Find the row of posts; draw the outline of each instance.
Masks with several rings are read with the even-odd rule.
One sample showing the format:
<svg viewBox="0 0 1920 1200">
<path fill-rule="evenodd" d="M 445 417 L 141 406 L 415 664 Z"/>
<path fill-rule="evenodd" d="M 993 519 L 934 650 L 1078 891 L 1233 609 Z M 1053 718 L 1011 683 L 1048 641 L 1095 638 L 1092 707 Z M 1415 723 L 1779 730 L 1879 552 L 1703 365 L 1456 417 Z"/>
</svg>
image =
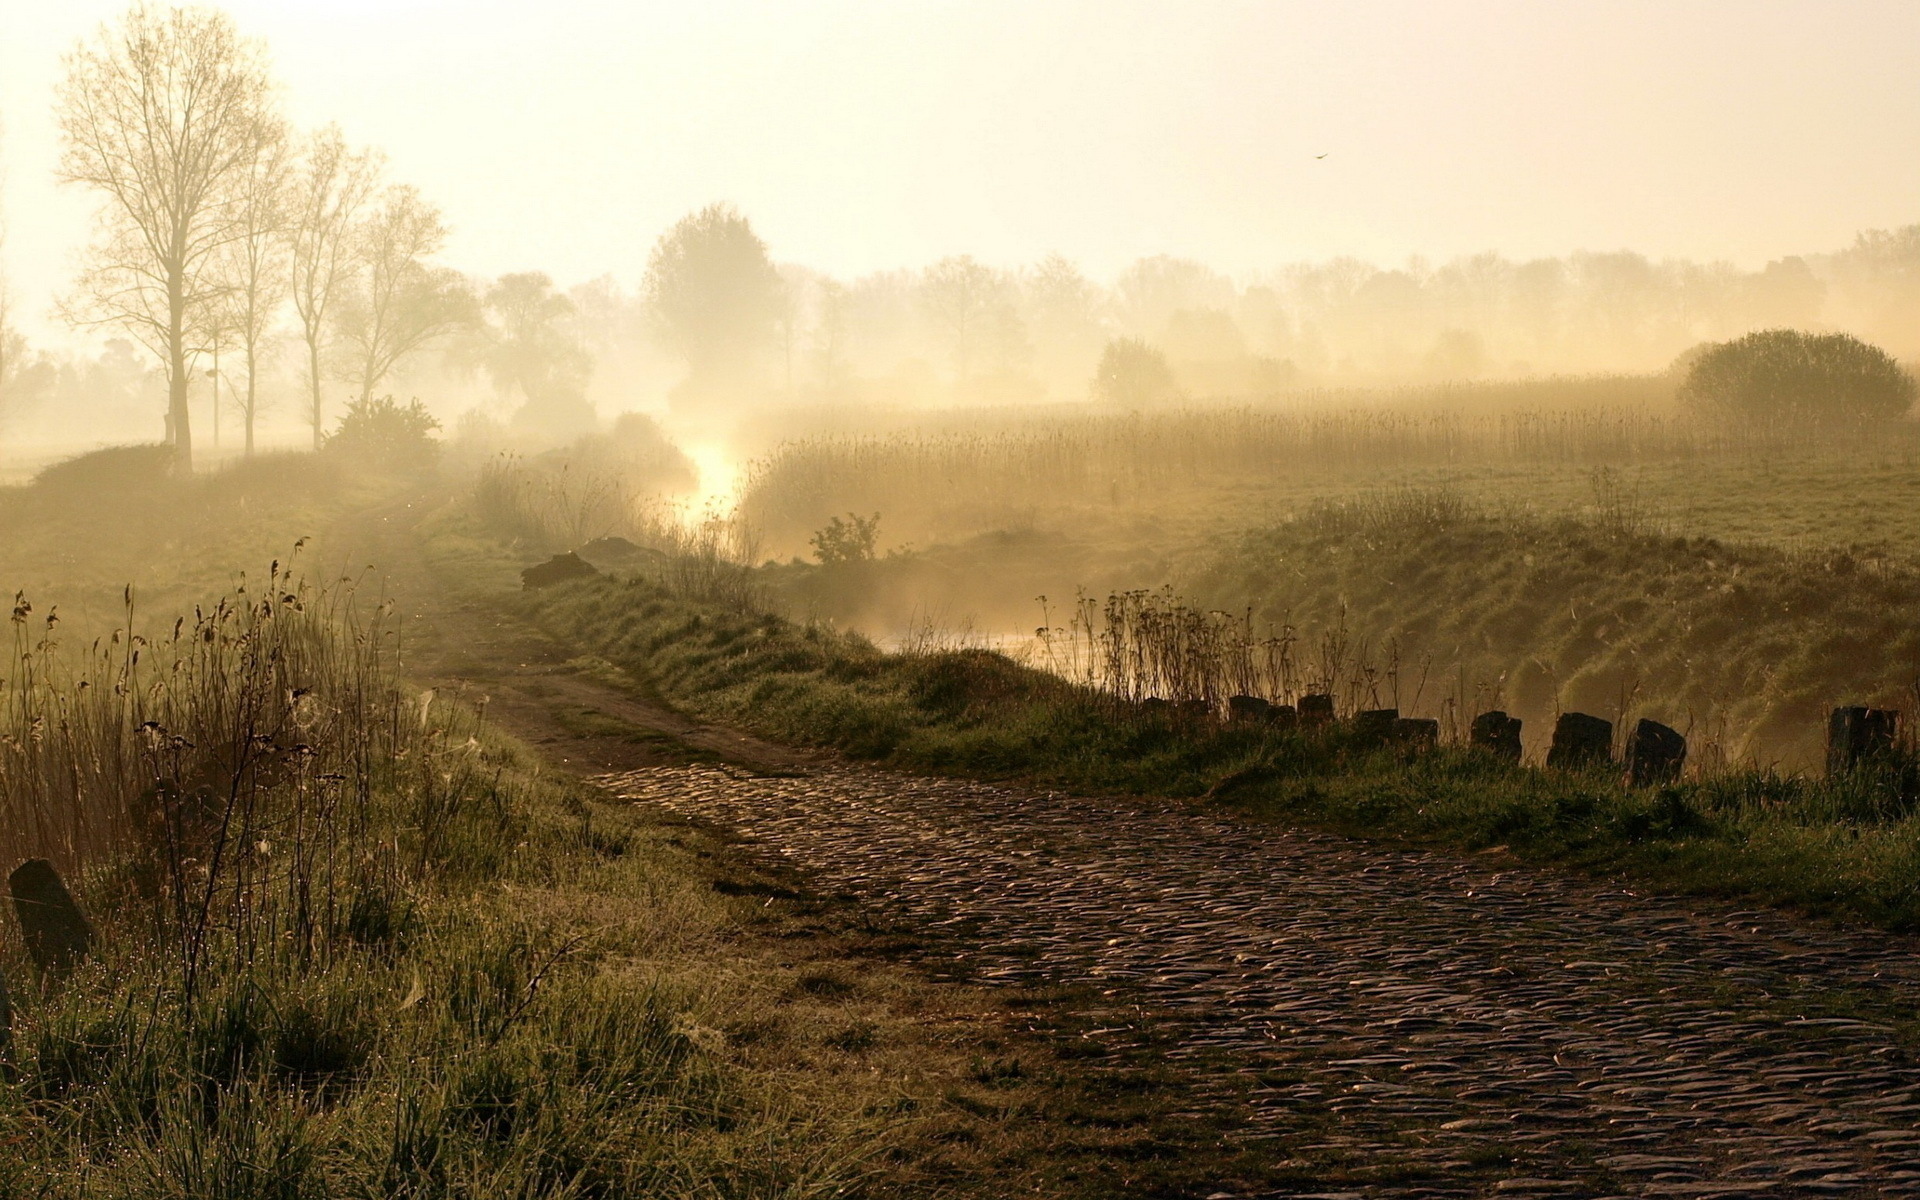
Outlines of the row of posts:
<svg viewBox="0 0 1920 1200">
<path fill-rule="evenodd" d="M 95 938 L 93 927 L 51 863 L 35 858 L 11 871 L 8 888 L 26 949 L 43 984 L 70 972 L 90 955 Z M 1827 773 L 1837 776 L 1895 753 L 1901 714 L 1895 710 L 1853 706 L 1834 709 L 1828 718 Z M 1687 755 L 1686 737 L 1665 724 L 1641 718 L 1627 741 L 1625 759 L 1627 781 L 1638 788 L 1678 780 Z M 1549 768 L 1572 770 L 1613 765 L 1613 722 L 1581 712 L 1567 712 L 1558 716 L 1546 761 Z M 1227 710 L 1232 721 L 1281 726 L 1326 726 L 1336 720 L 1332 696 L 1306 694 L 1297 705 L 1277 705 L 1258 697 L 1234 696 Z M 1364 741 L 1421 748 L 1437 745 L 1440 726 L 1435 719 L 1401 717 L 1396 709 L 1364 710 L 1353 717 L 1353 731 Z M 1520 760 L 1522 720 L 1496 709 L 1476 716 L 1469 727 L 1469 745 L 1511 762 Z M 0 974 L 0 1053 L 4 1053 L 11 1039 L 11 1004 L 4 974 Z"/>
<path fill-rule="evenodd" d="M 1833 709 L 1828 722 L 1826 767 L 1830 776 L 1842 775 L 1873 760 L 1891 756 L 1896 749 L 1901 715 L 1897 710 L 1852 706 Z M 1688 751 L 1685 735 L 1660 722 L 1643 718 L 1636 723 L 1625 745 L 1624 764 L 1629 785 L 1639 787 L 1671 783 L 1680 777 Z M 1614 765 L 1614 722 L 1582 712 L 1565 712 L 1557 718 L 1545 764 L 1551 769 L 1576 770 Z M 1226 710 L 1231 721 L 1282 727 L 1331 725 L 1336 719 L 1332 695 L 1301 695 L 1298 705 L 1275 704 L 1257 696 L 1231 696 Z M 1436 719 L 1402 717 L 1395 708 L 1359 711 L 1352 719 L 1352 729 L 1365 742 L 1422 748 L 1438 745 L 1439 725 Z M 1520 761 L 1522 720 L 1498 709 L 1477 715 L 1469 726 L 1469 745 L 1509 761 Z"/>
</svg>

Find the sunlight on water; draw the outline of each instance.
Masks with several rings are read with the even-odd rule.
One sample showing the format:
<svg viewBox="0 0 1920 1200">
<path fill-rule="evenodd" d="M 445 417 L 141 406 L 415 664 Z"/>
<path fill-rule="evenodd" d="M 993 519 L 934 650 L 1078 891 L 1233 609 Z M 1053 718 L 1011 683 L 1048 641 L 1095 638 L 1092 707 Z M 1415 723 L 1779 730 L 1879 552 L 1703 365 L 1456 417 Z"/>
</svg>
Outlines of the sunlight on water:
<svg viewBox="0 0 1920 1200">
<path fill-rule="evenodd" d="M 693 461 L 698 473 L 698 486 L 691 499 L 690 510 L 695 513 L 704 513 L 710 510 L 730 512 L 736 503 L 743 473 L 742 464 L 733 458 L 725 446 L 714 442 L 693 442 L 684 446 L 685 452 Z"/>
</svg>

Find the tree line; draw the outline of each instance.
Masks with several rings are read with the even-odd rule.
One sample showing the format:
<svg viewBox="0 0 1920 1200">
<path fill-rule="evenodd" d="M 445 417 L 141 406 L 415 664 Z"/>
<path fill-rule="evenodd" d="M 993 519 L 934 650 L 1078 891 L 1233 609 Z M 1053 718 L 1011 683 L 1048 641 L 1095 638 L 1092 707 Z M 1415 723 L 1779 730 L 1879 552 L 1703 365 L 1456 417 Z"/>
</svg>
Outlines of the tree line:
<svg viewBox="0 0 1920 1200">
<path fill-rule="evenodd" d="M 100 196 L 100 224 L 65 314 L 80 325 L 110 328 L 145 348 L 166 384 L 166 434 L 186 466 L 195 449 L 188 390 L 196 376 L 228 391 L 251 451 L 266 359 L 284 329 L 298 346 L 302 417 L 316 447 L 327 435 L 326 381 L 343 381 L 361 406 L 430 348 L 454 374 L 480 372 L 522 402 L 516 423 L 557 434 L 591 425 L 595 359 L 639 373 L 688 413 L 763 401 L 1015 401 L 1093 395 L 1132 405 L 1178 395 L 1262 395 L 1293 386 L 1663 368 L 1687 348 L 1765 328 L 1846 325 L 1911 356 L 1920 342 L 1920 227 L 1868 235 L 1836 254 L 1779 260 L 1758 271 L 1614 253 L 1515 262 L 1493 254 L 1385 269 L 1350 258 L 1291 266 L 1241 281 L 1175 256 L 1144 257 L 1104 284 L 1059 254 L 1010 270 L 965 255 L 850 280 L 774 261 L 746 217 L 718 204 L 689 215 L 659 238 L 636 296 L 602 280 L 564 293 L 537 271 L 478 282 L 439 261 L 449 234 L 442 211 L 412 186 L 391 180 L 380 152 L 350 145 L 337 126 L 296 132 L 281 113 L 264 49 L 218 10 L 136 7 L 71 53 L 55 104 L 64 143 L 60 177 Z M 0 287 L 0 396 L 61 385 L 52 362 L 34 358 L 8 321 L 7 295 Z"/>
</svg>

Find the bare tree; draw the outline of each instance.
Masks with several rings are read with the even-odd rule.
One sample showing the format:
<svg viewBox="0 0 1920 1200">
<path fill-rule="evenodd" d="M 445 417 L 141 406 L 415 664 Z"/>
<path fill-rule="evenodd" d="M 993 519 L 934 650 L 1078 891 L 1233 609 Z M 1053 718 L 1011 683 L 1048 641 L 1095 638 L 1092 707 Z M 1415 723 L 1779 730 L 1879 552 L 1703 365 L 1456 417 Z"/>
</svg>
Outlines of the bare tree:
<svg viewBox="0 0 1920 1200">
<path fill-rule="evenodd" d="M 116 27 L 103 27 L 94 43 L 79 47 L 65 59 L 66 75 L 57 93 L 57 117 L 65 143 L 59 178 L 96 188 L 104 197 L 97 238 L 70 314 L 83 323 L 121 325 L 163 360 L 168 382 L 168 429 L 180 470 L 192 469 L 192 440 L 187 402 L 195 312 L 220 291 L 213 267 L 216 256 L 236 235 L 239 188 L 262 142 L 261 127 L 274 121 L 270 83 L 260 47 L 240 37 L 229 16 L 211 9 L 154 9 L 136 4 Z"/>
<path fill-rule="evenodd" d="M 235 214 L 237 233 L 221 256 L 218 273 L 222 286 L 218 324 L 241 352 L 246 376 L 244 393 L 237 396 L 243 422 L 245 455 L 254 454 L 255 426 L 260 404 L 258 385 L 260 362 L 281 312 L 290 282 L 288 246 L 291 152 L 284 123 L 262 123 L 259 145 L 248 170 L 239 182 Z M 216 429 L 218 383 L 216 378 Z"/>
<path fill-rule="evenodd" d="M 355 351 L 355 360 L 346 377 L 358 386 L 360 403 L 368 403 L 376 386 L 408 356 L 477 317 L 477 303 L 459 272 L 431 266 L 428 261 L 442 249 L 447 233 L 438 208 L 424 200 L 413 186 L 397 185 L 386 189 L 381 205 L 355 227 L 356 256 L 361 268 L 342 296 L 338 330 Z"/>
<path fill-rule="evenodd" d="M 988 344 L 1011 309 L 1010 285 L 1003 275 L 967 256 L 945 258 L 925 269 L 921 286 L 921 300 L 930 317 L 951 343 L 956 381 L 965 382 L 973 375 L 983 348 Z"/>
<path fill-rule="evenodd" d="M 349 150 L 338 127 L 330 126 L 313 136 L 292 184 L 291 265 L 293 300 L 306 350 L 310 422 L 315 450 L 324 441 L 322 384 L 324 359 L 335 306 L 350 284 L 357 268 L 355 228 L 358 217 L 376 184 L 381 164 L 375 152 Z"/>
</svg>

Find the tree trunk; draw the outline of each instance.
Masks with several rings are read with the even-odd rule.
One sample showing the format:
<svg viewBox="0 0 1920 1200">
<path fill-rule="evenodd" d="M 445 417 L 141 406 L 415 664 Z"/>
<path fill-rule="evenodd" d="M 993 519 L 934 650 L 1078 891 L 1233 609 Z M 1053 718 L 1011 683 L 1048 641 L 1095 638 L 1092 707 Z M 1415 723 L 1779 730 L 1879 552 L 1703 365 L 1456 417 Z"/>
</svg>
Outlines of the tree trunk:
<svg viewBox="0 0 1920 1200">
<path fill-rule="evenodd" d="M 169 431 L 173 444 L 176 471 L 183 477 L 190 476 L 193 468 L 191 431 L 187 400 L 189 380 L 187 374 L 184 321 L 184 298 L 177 284 L 170 289 L 168 343 Z"/>
<path fill-rule="evenodd" d="M 317 453 L 322 447 L 322 402 L 319 373 L 320 367 L 318 347 L 317 342 L 310 338 L 308 343 L 311 393 L 311 406 L 310 417 L 312 428 L 313 448 Z"/>
<path fill-rule="evenodd" d="M 256 352 L 253 346 L 249 345 L 247 355 L 248 381 L 243 418 L 244 432 L 244 457 L 251 458 L 254 452 L 254 423 L 256 408 Z"/>
</svg>

